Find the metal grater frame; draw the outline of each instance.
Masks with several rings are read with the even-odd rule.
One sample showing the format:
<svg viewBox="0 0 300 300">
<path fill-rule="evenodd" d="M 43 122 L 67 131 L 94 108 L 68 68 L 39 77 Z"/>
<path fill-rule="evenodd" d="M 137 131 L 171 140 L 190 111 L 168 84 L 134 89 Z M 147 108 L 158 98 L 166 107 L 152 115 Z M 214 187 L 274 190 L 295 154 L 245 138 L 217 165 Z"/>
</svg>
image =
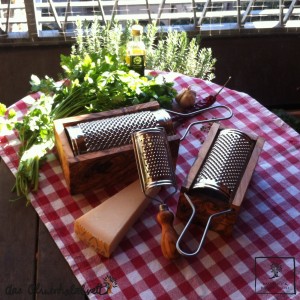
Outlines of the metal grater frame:
<svg viewBox="0 0 300 300">
<path fill-rule="evenodd" d="M 233 227 L 236 221 L 239 209 L 243 201 L 248 187 L 263 147 L 264 142 L 263 138 L 253 134 L 245 134 L 249 137 L 251 145 L 251 150 L 241 173 L 238 184 L 231 193 L 225 190 L 225 192 L 221 192 L 221 188 L 215 194 L 214 192 L 206 198 L 199 195 L 196 187 L 197 183 L 197 179 L 203 167 L 207 162 L 210 151 L 213 147 L 216 140 L 222 130 L 229 130 L 214 122 L 205 141 L 199 151 L 198 155 L 193 164 L 181 188 L 176 215 L 180 219 L 186 221 L 188 220 L 192 212 L 188 201 L 186 198 L 185 194 L 189 196 L 196 208 L 196 213 L 192 223 L 204 226 L 209 218 L 214 213 L 229 209 L 233 211 L 225 215 L 215 218 L 210 227 L 211 230 L 215 231 L 227 236 L 232 234 Z M 209 189 L 212 190 L 216 187 L 214 181 Z M 212 198 L 217 201 L 211 201 Z M 219 200 L 215 198 L 219 196 Z M 241 132 L 242 135 L 246 133 Z"/>
</svg>

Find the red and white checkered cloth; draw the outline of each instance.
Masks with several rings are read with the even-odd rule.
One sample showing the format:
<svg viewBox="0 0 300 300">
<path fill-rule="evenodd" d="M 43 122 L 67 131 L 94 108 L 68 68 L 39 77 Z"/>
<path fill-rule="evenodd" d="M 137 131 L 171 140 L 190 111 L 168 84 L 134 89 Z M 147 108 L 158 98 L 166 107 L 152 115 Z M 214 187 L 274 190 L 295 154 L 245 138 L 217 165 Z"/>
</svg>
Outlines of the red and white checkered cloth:
<svg viewBox="0 0 300 300">
<path fill-rule="evenodd" d="M 182 257 L 173 262 L 166 260 L 162 255 L 160 245 L 161 229 L 156 220 L 157 207 L 155 203 L 151 203 L 117 248 L 110 259 L 104 258 L 83 244 L 74 233 L 73 221 L 121 189 L 121 185 L 109 190 L 96 190 L 74 196 L 69 195 L 60 165 L 54 153 L 49 154 L 47 163 L 42 166 L 40 173 L 40 190 L 31 196 L 32 204 L 90 299 L 103 299 L 105 290 L 104 278 L 110 274 L 116 281 L 116 285 L 111 289 L 110 298 L 115 299 L 207 299 L 275 299 L 278 295 L 285 299 L 300 299 L 299 285 L 300 205 L 300 136 L 294 130 L 248 95 L 225 88 L 217 98 L 217 104 L 228 105 L 233 111 L 234 116 L 229 120 L 221 121 L 224 126 L 234 128 L 261 136 L 266 140 L 242 206 L 232 237 L 226 238 L 214 232 L 209 232 L 204 247 L 197 256 L 189 258 Z M 176 172 L 179 188 L 195 159 L 207 132 L 198 126 L 193 127 L 180 146 Z M 166 77 L 174 81 L 177 91 L 192 84 L 201 99 L 219 90 L 220 86 L 213 83 L 177 74 L 165 73 Z M 14 174 L 18 164 L 18 141 L 15 134 L 0 137 L 0 155 Z M 227 113 L 223 110 L 217 110 L 194 118 L 178 128 L 178 134 L 182 135 L 190 122 L 202 118 L 217 117 Z M 19 101 L 13 106 L 20 116 L 26 112 L 28 103 L 40 95 L 34 94 Z M 168 204 L 175 213 L 178 199 L 177 193 Z M 175 227 L 178 232 L 182 230 L 183 224 L 176 219 Z"/>
</svg>

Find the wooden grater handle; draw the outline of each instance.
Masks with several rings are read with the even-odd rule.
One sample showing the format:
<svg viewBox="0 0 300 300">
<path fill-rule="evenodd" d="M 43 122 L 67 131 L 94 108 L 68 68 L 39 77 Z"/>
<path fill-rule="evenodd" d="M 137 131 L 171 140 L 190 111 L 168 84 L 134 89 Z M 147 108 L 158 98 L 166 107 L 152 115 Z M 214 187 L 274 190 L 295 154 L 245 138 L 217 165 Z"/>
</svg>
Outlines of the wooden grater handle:
<svg viewBox="0 0 300 300">
<path fill-rule="evenodd" d="M 165 204 L 161 204 L 159 208 L 160 209 L 157 215 L 157 220 L 160 225 L 161 225 L 162 231 L 161 242 L 161 246 L 162 252 L 165 258 L 172 260 L 178 257 L 180 255 L 179 254 L 176 248 L 176 243 L 179 237 L 173 226 L 174 216 L 174 215 L 168 208 Z"/>
</svg>

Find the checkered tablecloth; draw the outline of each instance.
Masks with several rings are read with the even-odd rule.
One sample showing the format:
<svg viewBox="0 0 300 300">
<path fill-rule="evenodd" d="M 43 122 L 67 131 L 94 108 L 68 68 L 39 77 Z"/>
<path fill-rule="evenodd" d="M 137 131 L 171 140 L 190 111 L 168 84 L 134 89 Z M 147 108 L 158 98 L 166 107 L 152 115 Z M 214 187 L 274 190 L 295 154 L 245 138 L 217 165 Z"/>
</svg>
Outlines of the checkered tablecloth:
<svg viewBox="0 0 300 300">
<path fill-rule="evenodd" d="M 106 298 L 119 299 L 203 299 L 207 300 L 220 299 L 279 299 L 300 299 L 299 285 L 300 241 L 300 136 L 290 127 L 247 94 L 225 88 L 217 98 L 217 104 L 228 105 L 233 111 L 233 117 L 229 120 L 222 121 L 222 125 L 258 135 L 266 140 L 234 228 L 233 236 L 225 238 L 214 232 L 209 231 L 204 247 L 197 256 L 189 258 L 181 257 L 176 261 L 168 261 L 162 255 L 160 245 L 161 229 L 156 220 L 157 204 L 151 203 L 117 248 L 110 259 L 104 258 L 83 244 L 74 233 L 73 224 L 77 218 L 99 204 L 122 188 L 122 184 L 110 190 L 95 190 L 72 197 L 67 190 L 61 168 L 54 152 L 48 155 L 48 160 L 42 167 L 40 173 L 40 189 L 36 194 L 31 194 L 32 204 L 40 218 L 46 226 L 65 259 L 90 299 L 102 299 Z M 194 126 L 180 145 L 176 172 L 179 187 L 188 173 L 207 134 L 206 126 Z M 166 74 L 166 78 L 174 81 L 176 89 L 180 90 L 189 85 L 193 85 L 201 99 L 219 90 L 220 86 L 213 83 L 177 74 Z M 0 155 L 14 174 L 18 164 L 18 141 L 14 133 L 1 137 Z M 34 94 L 19 101 L 13 106 L 20 116 L 26 112 L 28 105 L 40 94 Z M 178 134 L 182 135 L 189 122 L 204 118 L 216 117 L 227 113 L 223 110 L 216 110 L 194 118 L 178 128 Z M 106 290 L 104 282 L 107 275 L 115 279 L 115 285 L 111 289 L 109 295 L 102 295 Z M 175 213 L 178 199 L 178 193 L 169 201 L 169 205 Z M 179 233 L 183 229 L 183 224 L 177 219 L 174 226 Z"/>
</svg>

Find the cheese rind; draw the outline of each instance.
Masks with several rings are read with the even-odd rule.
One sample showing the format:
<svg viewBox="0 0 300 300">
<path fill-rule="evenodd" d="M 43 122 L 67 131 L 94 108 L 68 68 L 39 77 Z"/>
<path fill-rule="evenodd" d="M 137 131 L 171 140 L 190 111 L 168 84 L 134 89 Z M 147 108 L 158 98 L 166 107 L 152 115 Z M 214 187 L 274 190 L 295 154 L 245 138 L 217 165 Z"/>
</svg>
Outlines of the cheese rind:
<svg viewBox="0 0 300 300">
<path fill-rule="evenodd" d="M 74 221 L 74 228 L 75 232 L 79 238 L 98 253 L 105 257 L 109 257 L 132 226 L 137 220 L 148 205 L 150 201 L 150 198 L 146 197 L 142 191 L 139 180 L 137 180 L 116 194 Z"/>
</svg>

